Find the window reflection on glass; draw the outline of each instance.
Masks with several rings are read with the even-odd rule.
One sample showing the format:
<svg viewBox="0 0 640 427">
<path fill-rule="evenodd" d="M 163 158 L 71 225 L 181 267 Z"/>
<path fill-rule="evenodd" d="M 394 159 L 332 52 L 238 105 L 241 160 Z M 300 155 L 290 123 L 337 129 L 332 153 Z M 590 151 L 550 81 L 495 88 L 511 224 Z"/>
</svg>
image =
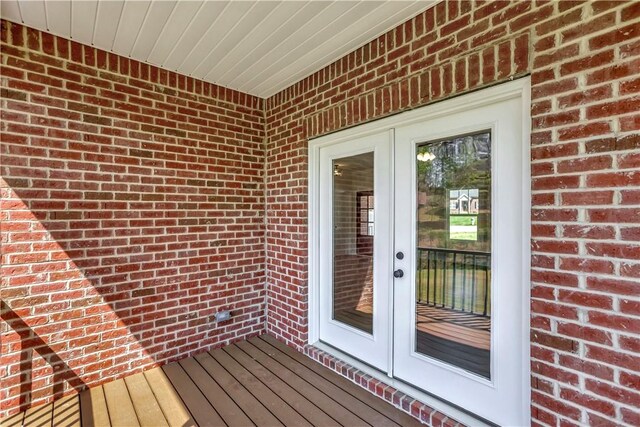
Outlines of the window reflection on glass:
<svg viewBox="0 0 640 427">
<path fill-rule="evenodd" d="M 477 241 L 477 232 L 478 228 L 477 224 L 479 208 L 479 189 L 465 189 L 449 190 L 449 213 L 448 217 L 449 225 L 449 239 L 454 240 L 466 240 Z"/>
<path fill-rule="evenodd" d="M 490 379 L 491 293 L 491 134 L 487 131 L 418 145 L 416 153 L 417 171 L 417 212 L 416 339 L 415 351 Z"/>
<path fill-rule="evenodd" d="M 333 319 L 369 333 L 373 332 L 373 261 L 374 225 L 374 154 L 372 152 L 333 160 L 333 255 Z"/>
</svg>

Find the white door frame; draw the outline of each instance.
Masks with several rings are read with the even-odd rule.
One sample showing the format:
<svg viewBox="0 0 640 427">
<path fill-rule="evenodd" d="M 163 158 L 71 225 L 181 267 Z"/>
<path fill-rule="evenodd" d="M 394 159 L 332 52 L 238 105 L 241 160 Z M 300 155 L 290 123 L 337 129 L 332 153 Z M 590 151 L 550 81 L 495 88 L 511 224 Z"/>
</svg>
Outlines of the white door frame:
<svg viewBox="0 0 640 427">
<path fill-rule="evenodd" d="M 522 255 L 522 299 L 520 303 L 522 316 L 522 331 L 520 343 L 523 370 L 522 377 L 523 414 L 526 420 L 530 419 L 530 266 L 531 259 L 530 250 L 531 207 L 530 172 L 530 98 L 531 88 L 530 77 L 526 77 L 451 99 L 429 105 L 410 111 L 309 140 L 309 157 L 308 168 L 309 185 L 308 250 L 309 316 L 308 343 L 312 345 L 319 343 L 320 284 L 319 277 L 319 243 L 320 239 L 319 220 L 320 216 L 319 173 L 320 149 L 325 146 L 341 143 L 358 138 L 404 126 L 466 110 L 480 107 L 513 98 L 520 98 L 522 102 L 522 180 L 523 184 L 522 193 L 522 221 L 524 228 Z M 392 376 L 392 360 L 389 370 L 374 376 L 388 383 L 389 379 L 384 375 Z M 393 348 L 393 335 L 389 334 L 389 349 Z M 440 406 L 446 414 L 449 404 L 442 403 Z M 418 390 L 413 395 L 426 396 Z M 356 368 L 365 368 L 365 366 L 356 363 Z M 330 348 L 322 346 L 325 351 L 331 352 Z M 340 358 L 341 352 L 335 352 Z"/>
</svg>

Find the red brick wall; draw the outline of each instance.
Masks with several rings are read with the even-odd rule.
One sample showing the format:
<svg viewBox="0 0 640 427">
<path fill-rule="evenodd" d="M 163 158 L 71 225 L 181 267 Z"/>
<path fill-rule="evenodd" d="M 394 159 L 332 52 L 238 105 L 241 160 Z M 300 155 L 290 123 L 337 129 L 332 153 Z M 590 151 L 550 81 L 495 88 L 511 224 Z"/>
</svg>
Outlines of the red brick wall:
<svg viewBox="0 0 640 427">
<path fill-rule="evenodd" d="M 261 99 L 205 83 L 46 34 L 2 21 L 2 87 L 1 206 L 2 342 L 0 364 L 0 416 L 87 385 L 93 385 L 264 331 L 264 119 Z M 220 309 L 232 309 L 233 319 L 217 326 L 211 316 Z"/>
<path fill-rule="evenodd" d="M 534 425 L 619 424 L 640 425 L 640 189 L 640 3 L 628 1 L 572 2 L 523 1 L 519 2 L 450 1 L 440 4 L 267 100 L 267 331 L 300 348 L 307 340 L 307 140 L 316 136 L 531 73 L 532 84 L 532 302 L 532 413 Z"/>
</svg>

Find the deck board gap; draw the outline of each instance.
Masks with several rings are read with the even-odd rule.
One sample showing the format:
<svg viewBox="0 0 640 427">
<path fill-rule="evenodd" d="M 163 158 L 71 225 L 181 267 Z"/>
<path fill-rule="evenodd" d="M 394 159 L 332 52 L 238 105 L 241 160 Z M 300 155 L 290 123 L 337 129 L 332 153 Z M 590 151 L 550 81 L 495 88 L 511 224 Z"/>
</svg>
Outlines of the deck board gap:
<svg viewBox="0 0 640 427">
<path fill-rule="evenodd" d="M 339 384 L 337 384 L 329 379 L 321 376 L 303 364 L 299 362 L 287 354 L 283 352 L 269 343 L 264 341 L 275 352 L 281 354 L 293 363 L 296 364 L 312 373 L 313 373 L 324 379 L 331 384 L 336 387 L 348 394 L 363 404 L 367 406 L 370 410 L 374 411 L 384 417 L 392 423 L 396 422 L 390 418 L 386 415 L 378 410 L 378 409 L 367 402 L 359 398 L 357 394 L 352 393 L 347 389 L 346 389 Z M 319 363 L 310 358 L 309 360 L 315 363 Z M 320 364 L 318 364 L 324 368 L 327 368 Z M 368 393 L 370 393 L 369 391 L 362 389 Z M 360 387 L 359 385 L 355 384 L 355 386 Z M 265 354 L 269 355 L 268 353 Z"/>
<path fill-rule="evenodd" d="M 284 425 L 299 424 L 303 420 L 311 425 L 308 419 L 294 407 L 280 396 L 262 380 L 256 376 L 244 366 L 228 354 L 221 349 L 207 353 L 215 360 L 228 372 L 232 375 L 235 380 L 239 383 L 253 396 L 263 404 L 276 419 Z M 225 363 L 222 359 L 223 356 L 236 365 L 239 370 L 234 372 L 229 364 Z M 291 414 L 295 414 L 299 420 L 292 419 Z M 259 392 L 260 386 L 268 393 Z M 251 389 L 246 383 L 254 383 Z M 278 413 L 284 411 L 286 413 Z"/>
<path fill-rule="evenodd" d="M 324 409 L 320 404 L 321 400 L 308 396 L 304 396 L 310 401 L 320 410 L 333 420 L 339 425 L 370 425 L 363 420 L 339 402 L 335 400 L 330 396 L 318 389 L 313 385 L 282 364 L 273 359 L 267 354 L 261 351 L 256 347 L 251 345 L 247 340 L 238 344 L 236 347 L 245 353 L 249 357 L 253 359 L 269 372 L 276 377 L 293 388 L 299 390 L 291 381 L 301 381 L 311 393 L 320 394 L 319 399 L 323 398 L 333 403 L 328 409 Z M 243 348 L 245 344 L 250 346 L 260 352 L 267 358 L 267 362 L 271 361 L 278 366 L 271 368 L 264 362 L 259 360 Z M 341 415 L 335 413 L 335 407 L 341 407 L 342 411 L 351 415 L 352 420 L 348 422 L 344 420 L 340 421 Z M 288 381 L 287 375 L 291 376 Z M 330 413 L 327 411 L 334 411 L 334 413 Z M 281 373 L 275 372 L 281 370 Z"/>
<path fill-rule="evenodd" d="M 169 426 L 171 423 L 169 419 L 165 413 L 161 405 L 160 404 L 158 397 L 152 386 L 149 382 L 146 376 L 143 371 L 143 377 L 149 387 L 150 390 L 153 397 L 158 405 L 160 409 L 160 412 Z"/>
<path fill-rule="evenodd" d="M 269 384 L 264 381 L 259 377 L 255 375 L 250 371 L 249 371 L 255 379 L 264 385 L 268 389 L 273 393 L 279 397 L 278 391 L 273 389 Z M 283 400 L 291 409 L 293 411 L 299 414 L 303 418 L 311 425 L 315 425 L 305 414 L 291 406 L 283 398 Z M 232 358 L 239 364 L 246 369 L 246 368 L 242 362 L 233 357 L 233 355 L 228 353 L 227 348 L 221 349 Z"/>
<path fill-rule="evenodd" d="M 243 367 L 247 368 L 244 363 L 231 353 L 230 354 L 230 350 L 234 349 L 242 353 L 245 357 L 249 357 L 243 352 L 234 344 L 233 346 L 224 347 L 222 350 L 228 355 L 232 358 Z M 312 414 L 306 414 L 290 405 L 294 411 L 300 415 L 310 425 L 317 425 L 310 416 Z M 318 411 L 322 412 L 328 418 L 334 421 L 335 425 L 340 425 L 327 415 L 319 408 L 315 404 L 305 397 L 296 392 L 300 397 L 299 401 L 307 402 L 314 408 Z M 275 389 L 270 385 L 252 372 L 250 371 L 253 376 L 259 381 L 266 386 L 269 390 L 277 395 L 280 395 L 279 391 Z M 265 369 L 261 365 L 254 360 L 254 363 L 258 364 L 262 369 Z M 288 387 L 289 387 L 287 383 L 282 382 Z M 276 377 L 279 381 L 283 381 L 281 379 Z"/>
<path fill-rule="evenodd" d="M 417 419 L 406 413 L 345 377 L 328 368 L 304 354 L 289 347 L 272 336 L 268 335 L 263 335 L 254 339 L 262 341 L 286 355 L 291 359 L 306 367 L 356 398 L 374 410 L 396 423 L 402 426 L 417 425 L 422 425 Z"/>
<path fill-rule="evenodd" d="M 256 425 L 251 418 L 247 412 L 235 400 L 229 393 L 221 383 L 212 376 L 202 364 L 198 358 L 194 357 L 193 359 L 206 373 L 209 377 L 222 391 L 236 406 L 245 416 L 248 420 L 249 419 L 253 426 L 257 426 Z M 208 397 L 209 402 L 213 405 L 213 403 Z"/>
<path fill-rule="evenodd" d="M 218 425 L 227 425 L 216 408 L 211 403 L 198 386 L 191 378 L 186 371 L 178 362 L 176 362 L 163 366 L 163 370 L 178 393 L 180 395 L 184 395 L 184 403 L 191 413 L 197 425 L 199 419 L 209 419 L 210 415 L 215 418 Z M 190 405 L 187 399 L 187 394 L 191 394 L 192 405 Z M 209 406 L 201 406 L 195 403 L 205 403 Z M 193 410 L 189 407 L 193 407 Z"/>
<path fill-rule="evenodd" d="M 276 415 L 269 408 L 262 404 L 261 400 L 257 397 L 252 394 L 250 390 L 243 385 L 244 384 L 239 383 L 242 387 L 256 399 L 270 414 L 281 422 Z M 231 376 L 233 377 L 232 373 L 223 366 L 221 364 L 221 368 Z"/>
<path fill-rule="evenodd" d="M 223 421 L 226 426 L 231 427 L 227 422 L 223 416 L 219 408 L 215 404 L 205 391 L 201 387 L 180 363 L 184 360 L 181 360 L 177 362 L 181 368 L 199 391 L 205 399 L 217 414 Z"/>
<path fill-rule="evenodd" d="M 275 347 L 264 341 L 256 339 L 247 341 L 263 353 L 267 357 L 275 360 L 307 381 L 311 386 L 321 390 L 325 394 L 354 414 L 364 422 L 373 425 L 390 425 L 401 426 L 398 423 L 360 398 L 349 390 L 339 386 L 286 354 Z M 338 375 L 337 373 L 331 372 L 331 375 Z M 310 359 L 311 363 L 317 363 Z"/>
</svg>

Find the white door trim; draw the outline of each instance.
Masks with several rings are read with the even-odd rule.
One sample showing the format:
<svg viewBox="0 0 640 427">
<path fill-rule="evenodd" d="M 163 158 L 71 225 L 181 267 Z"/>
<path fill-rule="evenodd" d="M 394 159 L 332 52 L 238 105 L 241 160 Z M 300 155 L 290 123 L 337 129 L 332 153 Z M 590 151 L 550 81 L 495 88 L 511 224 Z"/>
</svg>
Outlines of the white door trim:
<svg viewBox="0 0 640 427">
<path fill-rule="evenodd" d="M 522 159 L 522 192 L 524 236 L 522 252 L 523 256 L 522 282 L 524 287 L 520 304 L 522 309 L 522 328 L 520 348 L 523 359 L 522 366 L 526 367 L 522 373 L 523 414 L 525 419 L 530 419 L 530 306 L 530 230 L 531 226 L 530 213 L 531 208 L 530 175 L 530 95 L 531 89 L 530 78 L 526 77 L 458 97 L 433 104 L 334 133 L 309 140 L 309 171 L 308 251 L 309 315 L 308 343 L 313 345 L 319 342 L 319 286 L 319 214 L 319 170 L 320 148 L 403 126 L 514 98 L 520 98 L 522 102 L 522 144 L 524 144 Z M 391 370 L 385 374 L 391 375 Z"/>
</svg>

